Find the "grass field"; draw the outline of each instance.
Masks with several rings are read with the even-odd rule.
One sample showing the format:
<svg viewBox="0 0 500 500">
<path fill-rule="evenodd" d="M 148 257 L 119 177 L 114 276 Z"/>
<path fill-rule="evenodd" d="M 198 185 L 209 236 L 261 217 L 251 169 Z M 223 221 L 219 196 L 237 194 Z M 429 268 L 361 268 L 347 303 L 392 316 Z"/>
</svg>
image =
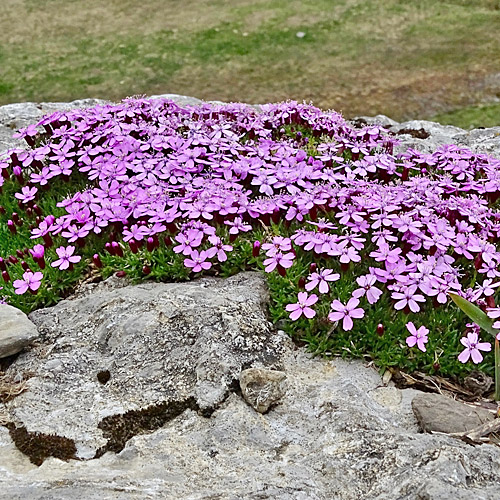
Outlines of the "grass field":
<svg viewBox="0 0 500 500">
<path fill-rule="evenodd" d="M 300 0 L 145 0 L 3 0 L 0 21 L 0 104 L 23 101 L 64 101 L 84 97 L 99 97 L 114 100 L 137 94 L 177 93 L 227 101 L 266 102 L 286 99 L 311 100 L 320 107 L 337 109 L 347 116 L 383 113 L 397 119 L 434 117 L 463 126 L 488 126 L 500 124 L 500 64 L 500 0 Z M 485 104 L 492 113 L 483 113 Z"/>
</svg>

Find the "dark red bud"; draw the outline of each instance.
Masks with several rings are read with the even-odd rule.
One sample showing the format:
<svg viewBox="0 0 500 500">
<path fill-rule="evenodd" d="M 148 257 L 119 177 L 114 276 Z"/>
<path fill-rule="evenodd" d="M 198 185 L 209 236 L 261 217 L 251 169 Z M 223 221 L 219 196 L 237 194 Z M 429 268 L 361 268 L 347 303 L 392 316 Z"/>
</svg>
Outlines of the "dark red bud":
<svg viewBox="0 0 500 500">
<path fill-rule="evenodd" d="M 260 248 L 261 244 L 258 240 L 253 243 L 252 255 L 253 257 L 257 257 L 258 256 L 260 252 Z"/>
<path fill-rule="evenodd" d="M 4 215 L 6 212 L 5 208 L 4 207 L 0 205 L 0 214 Z"/>
<path fill-rule="evenodd" d="M 3 258 L 0 257 L 0 270 L 2 271 L 6 271 L 6 268 L 7 270 L 6 264 Z"/>
<path fill-rule="evenodd" d="M 42 215 L 42 211 L 40 207 L 38 205 L 34 204 L 33 207 L 33 209 L 36 214 L 36 215 L 40 216 Z"/>
<path fill-rule="evenodd" d="M 19 249 L 17 249 L 16 252 L 17 256 L 22 259 L 24 255 L 22 251 Z"/>
<path fill-rule="evenodd" d="M 128 242 L 130 249 L 132 252 L 132 253 L 136 254 L 138 252 L 138 248 L 137 243 L 134 239 L 130 239 Z"/>
<path fill-rule="evenodd" d="M 306 281 L 304 277 L 300 277 L 302 278 L 299 278 L 298 285 L 299 288 L 304 289 L 305 287 L 305 285 Z"/>
<path fill-rule="evenodd" d="M 235 241 L 237 238 L 237 234 L 230 234 L 230 241 L 231 243 Z"/>
<path fill-rule="evenodd" d="M 277 270 L 279 274 L 283 277 L 287 276 L 286 275 L 286 269 L 282 267 L 282 266 L 278 264 L 277 266 Z"/>
<path fill-rule="evenodd" d="M 117 272 L 116 271 L 115 275 L 120 278 L 122 278 L 126 276 L 126 272 L 122 270 Z"/>
<path fill-rule="evenodd" d="M 8 228 L 12 234 L 17 234 L 17 229 L 13 221 L 12 220 L 8 220 L 7 223 Z"/>
<path fill-rule="evenodd" d="M 53 245 L 53 241 L 50 235 L 48 234 L 46 234 L 43 236 L 42 237 L 44 241 L 44 246 L 47 248 L 51 248 Z"/>
<path fill-rule="evenodd" d="M 30 270 L 29 266 L 25 261 L 21 261 L 21 267 L 22 267 L 24 271 L 26 271 Z"/>
<path fill-rule="evenodd" d="M 487 297 L 486 298 L 486 303 L 489 309 L 490 308 L 495 308 L 495 303 L 494 296 L 492 295 Z"/>
<path fill-rule="evenodd" d="M 99 255 L 98 254 L 94 254 L 93 257 L 93 261 L 94 265 L 98 268 L 102 268 L 103 266 L 102 262 Z"/>
<path fill-rule="evenodd" d="M 13 255 L 9 256 L 9 259 L 8 259 L 11 264 L 16 264 L 20 261 Z"/>
<path fill-rule="evenodd" d="M 476 270 L 479 270 L 482 266 L 483 262 L 482 258 L 482 254 L 478 254 L 475 259 L 474 262 L 474 266 Z"/>
<path fill-rule="evenodd" d="M 148 265 L 144 265 L 142 269 L 143 274 L 148 275 L 151 273 L 151 269 Z"/>
<path fill-rule="evenodd" d="M 147 251 L 151 252 L 153 251 L 155 247 L 154 240 L 152 237 L 148 237 L 147 239 L 146 248 L 147 246 Z"/>
<path fill-rule="evenodd" d="M 172 241 L 170 237 L 169 236 L 165 236 L 164 238 L 164 242 L 166 246 L 168 246 L 172 245 Z"/>
<path fill-rule="evenodd" d="M 9 282 L 11 278 L 10 277 L 9 273 L 6 271 L 2 271 L 2 277 L 5 282 Z"/>
<path fill-rule="evenodd" d="M 114 255 L 114 250 L 110 242 L 107 242 L 104 247 L 105 247 L 105 250 L 112 255 Z"/>
<path fill-rule="evenodd" d="M 120 256 L 118 257 L 123 257 L 123 252 L 121 247 L 118 242 L 114 241 L 112 242 L 111 243 L 112 251 L 113 255 Z"/>
<path fill-rule="evenodd" d="M 440 363 L 438 362 L 434 362 L 433 364 L 433 368 L 435 371 L 439 371 L 440 369 Z"/>
<path fill-rule="evenodd" d="M 315 272 L 317 268 L 317 264 L 313 262 L 313 263 L 310 264 L 309 269 L 310 273 L 311 273 Z"/>
<path fill-rule="evenodd" d="M 382 337 L 384 333 L 384 325 L 380 323 L 377 326 L 376 332 L 378 336 Z"/>
<path fill-rule="evenodd" d="M 274 223 L 277 224 L 280 222 L 281 216 L 280 211 L 279 209 L 275 209 L 271 215 L 271 218 Z"/>
</svg>

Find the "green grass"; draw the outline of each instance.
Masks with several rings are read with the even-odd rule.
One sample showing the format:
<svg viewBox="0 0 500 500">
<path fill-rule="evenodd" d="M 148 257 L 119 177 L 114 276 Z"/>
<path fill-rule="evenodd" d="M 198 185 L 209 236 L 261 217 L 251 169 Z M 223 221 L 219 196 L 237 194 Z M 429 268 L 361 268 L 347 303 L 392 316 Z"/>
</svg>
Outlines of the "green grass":
<svg viewBox="0 0 500 500">
<path fill-rule="evenodd" d="M 431 120 L 444 124 L 454 125 L 466 129 L 470 129 L 480 127 L 491 127 L 500 126 L 500 102 L 495 103 L 470 106 L 446 113 L 438 114 L 432 117 Z"/>
<path fill-rule="evenodd" d="M 97 0 L 80 1 L 54 0 L 36 1 L 6 0 L 0 22 L 0 62 L 3 68 L 0 83 L 0 103 L 27 101 L 64 101 L 85 97 L 99 97 L 114 100 L 137 94 L 174 93 L 227 101 L 270 102 L 289 98 L 311 100 L 320 107 L 338 109 L 348 116 L 384 113 L 396 119 L 422 118 L 495 98 L 499 86 L 483 84 L 489 76 L 498 72 L 495 55 L 500 52 L 500 39 L 497 35 L 500 22 L 500 6 L 497 0 L 468 1 L 340 0 L 270 0 L 198 1 L 146 0 L 139 2 L 112 0 L 104 3 Z M 300 30 L 306 34 L 302 39 L 295 36 Z"/>
</svg>

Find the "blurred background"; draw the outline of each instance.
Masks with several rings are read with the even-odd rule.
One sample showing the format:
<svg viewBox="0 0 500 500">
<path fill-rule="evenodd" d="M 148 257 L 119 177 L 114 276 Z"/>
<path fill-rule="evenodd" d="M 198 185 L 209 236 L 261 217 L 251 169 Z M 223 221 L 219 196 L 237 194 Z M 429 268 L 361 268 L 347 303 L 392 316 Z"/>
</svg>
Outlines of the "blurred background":
<svg viewBox="0 0 500 500">
<path fill-rule="evenodd" d="M 127 96 L 175 93 L 211 100 L 263 103 L 290 99 L 311 101 L 320 108 L 340 110 L 346 116 L 385 114 L 396 120 L 426 118 L 467 128 L 500 125 L 500 0 L 90 0 L 3 0 L 0 21 L 0 104 L 28 101 L 67 101 L 87 97 L 97 97 L 117 101 Z"/>
</svg>

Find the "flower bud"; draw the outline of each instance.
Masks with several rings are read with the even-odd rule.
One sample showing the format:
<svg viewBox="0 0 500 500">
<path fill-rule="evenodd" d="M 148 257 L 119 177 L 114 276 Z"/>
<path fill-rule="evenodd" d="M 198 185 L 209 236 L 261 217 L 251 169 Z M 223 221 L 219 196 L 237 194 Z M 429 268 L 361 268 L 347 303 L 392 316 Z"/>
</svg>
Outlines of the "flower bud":
<svg viewBox="0 0 500 500">
<path fill-rule="evenodd" d="M 46 234 L 42 236 L 42 237 L 44 241 L 44 246 L 47 248 L 51 248 L 53 245 L 53 241 L 50 235 L 48 234 Z"/>
<path fill-rule="evenodd" d="M 123 252 L 121 247 L 118 242 L 114 241 L 112 242 L 111 243 L 112 251 L 113 255 L 120 256 L 118 257 L 123 257 Z"/>
<path fill-rule="evenodd" d="M 278 263 L 277 268 L 277 270 L 279 274 L 283 277 L 287 276 L 286 275 L 286 269 L 280 265 Z"/>
<path fill-rule="evenodd" d="M 299 278 L 298 285 L 299 288 L 304 289 L 305 287 L 305 285 L 306 281 L 304 277 L 300 277 L 302 278 Z"/>
<path fill-rule="evenodd" d="M 280 222 L 281 216 L 280 210 L 276 208 L 271 215 L 271 218 L 274 223 L 277 224 Z"/>
<path fill-rule="evenodd" d="M 128 242 L 130 250 L 135 254 L 138 252 L 138 248 L 137 243 L 134 239 L 130 239 Z"/>
<path fill-rule="evenodd" d="M 12 220 L 8 220 L 7 223 L 8 228 L 12 234 L 17 234 L 17 229 L 13 221 Z"/>
<path fill-rule="evenodd" d="M 143 274 L 148 275 L 151 273 L 151 269 L 148 265 L 144 265 L 142 269 Z"/>
<path fill-rule="evenodd" d="M 114 250 L 110 242 L 106 242 L 104 246 L 105 250 L 111 255 L 114 255 Z"/>
<path fill-rule="evenodd" d="M 9 282 L 10 280 L 11 279 L 9 274 L 8 271 L 2 271 L 2 277 L 5 282 Z"/>
<path fill-rule="evenodd" d="M 34 204 L 33 207 L 33 209 L 35 213 L 37 216 L 41 216 L 42 215 L 42 211 L 40 207 L 36 204 Z"/>
<path fill-rule="evenodd" d="M 24 256 L 23 252 L 19 249 L 16 249 L 16 253 L 18 257 L 22 259 Z"/>
<path fill-rule="evenodd" d="M 103 266 L 102 262 L 99 255 L 98 254 L 94 254 L 93 257 L 93 261 L 94 265 L 98 268 L 102 268 Z"/>
<path fill-rule="evenodd" d="M 380 323 L 377 325 L 376 332 L 379 337 L 382 337 L 384 333 L 384 325 L 381 323 Z"/>
<path fill-rule="evenodd" d="M 24 271 L 26 271 L 30 270 L 29 266 L 26 261 L 21 261 L 21 267 L 22 267 Z"/>
<path fill-rule="evenodd" d="M 147 240 L 146 245 L 147 251 L 151 252 L 153 251 L 155 247 L 154 240 L 152 237 L 148 237 Z"/>
<path fill-rule="evenodd" d="M 311 273 L 315 272 L 317 268 L 317 264 L 313 262 L 313 263 L 310 264 L 309 269 L 310 273 Z"/>
<path fill-rule="evenodd" d="M 164 237 L 164 243 L 167 247 L 168 246 L 172 245 L 172 241 L 170 237 L 170 235 L 169 237 L 168 235 Z"/>
<path fill-rule="evenodd" d="M 252 256 L 257 258 L 260 252 L 260 248 L 261 244 L 258 240 L 253 243 Z"/>
<path fill-rule="evenodd" d="M 122 278 L 126 276 L 126 272 L 122 270 L 121 270 L 117 272 L 116 271 L 115 276 L 116 276 L 120 278 Z"/>
<path fill-rule="evenodd" d="M 6 264 L 3 258 L 0 257 L 0 270 L 2 271 L 6 271 L 7 269 Z"/>
<path fill-rule="evenodd" d="M 16 264 L 20 261 L 13 255 L 9 256 L 9 259 L 8 259 L 11 264 Z"/>
</svg>

